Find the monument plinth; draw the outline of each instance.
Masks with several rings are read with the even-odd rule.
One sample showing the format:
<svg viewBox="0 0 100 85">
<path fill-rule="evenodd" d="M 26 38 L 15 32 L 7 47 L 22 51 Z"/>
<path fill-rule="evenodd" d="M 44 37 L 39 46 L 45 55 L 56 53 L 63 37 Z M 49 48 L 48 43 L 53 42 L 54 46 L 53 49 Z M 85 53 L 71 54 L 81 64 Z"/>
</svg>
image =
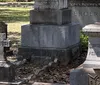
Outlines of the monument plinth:
<svg viewBox="0 0 100 85">
<path fill-rule="evenodd" d="M 86 67 L 89 68 L 95 68 L 93 69 L 98 68 L 100 68 L 100 24 L 92 24 L 88 25 L 83 28 L 83 32 L 87 35 L 89 36 L 88 47 L 88 52 L 86 60 L 83 65 L 86 69 Z"/>
<path fill-rule="evenodd" d="M 89 37 L 88 42 L 88 50 L 87 57 L 84 63 L 83 64 L 83 68 L 72 70 L 74 71 L 71 71 L 70 79 L 71 83 L 71 85 L 99 85 L 100 83 L 100 23 L 98 22 L 97 22 L 94 24 L 86 25 L 82 30 L 84 33 L 85 34 Z M 83 81 L 84 79 L 85 83 Z M 90 71 L 85 71 L 88 70 Z M 74 75 L 74 79 L 73 77 Z M 85 69 L 87 70 L 84 70 Z"/>
<path fill-rule="evenodd" d="M 58 60 L 62 60 L 62 64 L 64 60 L 64 63 L 68 64 L 68 61 L 69 63 L 71 57 L 75 55 L 74 54 L 79 52 L 79 48 L 80 40 L 79 36 L 80 34 L 80 25 L 77 23 L 72 23 L 71 20 L 71 11 L 68 7 L 67 2 L 67 0 L 35 0 L 34 6 L 34 10 L 31 10 L 30 13 L 30 23 L 31 24 L 22 26 L 21 41 L 21 48 L 19 48 L 19 54 L 25 56 L 23 57 L 28 58 L 32 57 L 34 62 L 42 62 L 41 64 L 39 63 L 38 65 L 42 65 L 43 66 L 48 64 L 48 60 L 49 62 L 55 59 L 56 57 Z"/>
</svg>

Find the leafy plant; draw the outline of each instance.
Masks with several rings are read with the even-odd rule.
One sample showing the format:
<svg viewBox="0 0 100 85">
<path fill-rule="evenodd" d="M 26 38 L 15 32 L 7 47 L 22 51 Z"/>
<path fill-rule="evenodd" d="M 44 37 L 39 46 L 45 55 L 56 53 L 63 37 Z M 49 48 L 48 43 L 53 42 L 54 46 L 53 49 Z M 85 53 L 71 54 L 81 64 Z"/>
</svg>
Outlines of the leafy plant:
<svg viewBox="0 0 100 85">
<path fill-rule="evenodd" d="M 81 45 L 83 50 L 87 50 L 88 46 L 88 36 L 86 36 L 82 31 L 81 33 L 80 39 L 81 41 Z"/>
</svg>

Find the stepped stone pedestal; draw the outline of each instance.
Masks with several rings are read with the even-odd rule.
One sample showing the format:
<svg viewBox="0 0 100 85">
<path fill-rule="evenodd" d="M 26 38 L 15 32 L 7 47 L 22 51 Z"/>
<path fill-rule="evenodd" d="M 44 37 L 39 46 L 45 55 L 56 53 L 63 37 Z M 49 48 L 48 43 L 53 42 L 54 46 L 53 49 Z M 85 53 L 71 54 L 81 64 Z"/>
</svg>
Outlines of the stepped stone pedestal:
<svg viewBox="0 0 100 85">
<path fill-rule="evenodd" d="M 37 62 L 42 62 L 41 64 L 39 63 L 39 65 L 44 65 L 43 62 L 46 66 L 50 61 L 52 61 L 56 58 L 61 61 L 67 64 L 70 60 L 70 58 L 77 56 L 78 52 L 79 54 L 80 38 L 80 28 L 81 28 L 79 24 L 71 22 L 71 11 L 72 10 L 68 9 L 67 0 L 36 0 L 34 6 L 34 10 L 31 10 L 30 13 L 30 23 L 31 24 L 22 26 L 21 37 L 21 48 L 19 48 L 19 54 L 25 56 L 23 57 L 27 58 L 27 59 L 31 57 L 35 63 Z M 47 62 L 45 64 L 44 60 L 45 61 Z"/>
</svg>

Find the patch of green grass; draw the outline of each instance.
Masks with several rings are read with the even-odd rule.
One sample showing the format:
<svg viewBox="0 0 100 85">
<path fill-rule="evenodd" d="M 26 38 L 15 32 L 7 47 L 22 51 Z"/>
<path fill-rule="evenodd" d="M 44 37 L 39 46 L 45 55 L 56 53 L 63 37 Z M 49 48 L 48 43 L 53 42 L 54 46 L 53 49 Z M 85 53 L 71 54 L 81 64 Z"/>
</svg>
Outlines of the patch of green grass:
<svg viewBox="0 0 100 85">
<path fill-rule="evenodd" d="M 8 30 L 9 34 L 11 32 L 16 32 L 21 33 L 21 26 L 27 24 L 29 24 L 29 22 L 17 22 L 13 23 L 7 23 L 8 25 Z"/>
<path fill-rule="evenodd" d="M 8 37 L 11 41 L 12 43 L 12 47 L 16 47 L 20 46 L 21 34 L 21 26 L 25 24 L 28 24 L 29 22 L 29 11 L 32 9 L 27 8 L 13 7 L 0 7 L 0 21 L 5 21 L 3 22 L 7 23 L 8 27 Z"/>
<path fill-rule="evenodd" d="M 8 39 L 10 39 L 12 43 L 12 47 L 19 47 L 20 46 L 21 38 L 21 26 L 27 24 L 29 24 L 29 22 L 17 22 L 13 23 L 7 23 L 8 27 Z"/>
<path fill-rule="evenodd" d="M 12 7 L 8 7 L 10 8 L 5 7 L 1 7 L 0 10 L 0 21 L 3 21 L 7 23 L 12 22 L 12 23 L 15 22 L 19 22 L 17 21 L 24 22 L 28 22 L 29 20 L 29 10 L 31 9 L 27 8 L 23 8 L 15 7 L 16 8 Z"/>
</svg>

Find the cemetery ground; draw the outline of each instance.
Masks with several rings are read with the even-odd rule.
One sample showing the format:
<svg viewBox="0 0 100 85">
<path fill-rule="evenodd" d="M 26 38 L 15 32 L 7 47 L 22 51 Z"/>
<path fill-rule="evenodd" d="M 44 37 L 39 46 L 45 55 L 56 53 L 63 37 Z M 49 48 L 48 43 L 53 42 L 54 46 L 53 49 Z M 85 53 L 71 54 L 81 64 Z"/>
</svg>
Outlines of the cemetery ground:
<svg viewBox="0 0 100 85">
<path fill-rule="evenodd" d="M 75 55 L 77 56 L 76 59 L 71 60 L 71 62 L 67 65 L 69 66 L 64 66 L 59 63 L 61 62 L 56 63 L 49 67 L 44 70 L 41 70 L 41 72 L 36 72 L 38 71 L 37 69 L 39 68 L 34 68 L 34 65 L 30 64 L 29 62 L 25 63 L 25 65 L 19 68 L 17 71 L 18 76 L 22 78 L 28 76 L 26 75 L 30 75 L 33 74 L 32 78 L 32 82 L 36 81 L 39 82 L 61 83 L 69 83 L 69 76 L 70 70 L 75 68 L 82 64 L 86 58 L 87 42 L 87 37 L 84 37 L 84 35 L 81 35 L 82 44 L 84 48 L 82 50 L 81 48 L 81 53 L 79 55 Z M 9 7 L 0 7 L 0 21 L 3 21 L 7 23 L 8 27 L 8 37 L 11 41 L 12 43 L 12 47 L 16 49 L 17 48 L 20 46 L 20 42 L 21 36 L 20 38 L 21 30 L 21 25 L 29 23 L 29 10 L 31 9 L 27 8 L 11 7 L 7 8 Z"/>
</svg>

